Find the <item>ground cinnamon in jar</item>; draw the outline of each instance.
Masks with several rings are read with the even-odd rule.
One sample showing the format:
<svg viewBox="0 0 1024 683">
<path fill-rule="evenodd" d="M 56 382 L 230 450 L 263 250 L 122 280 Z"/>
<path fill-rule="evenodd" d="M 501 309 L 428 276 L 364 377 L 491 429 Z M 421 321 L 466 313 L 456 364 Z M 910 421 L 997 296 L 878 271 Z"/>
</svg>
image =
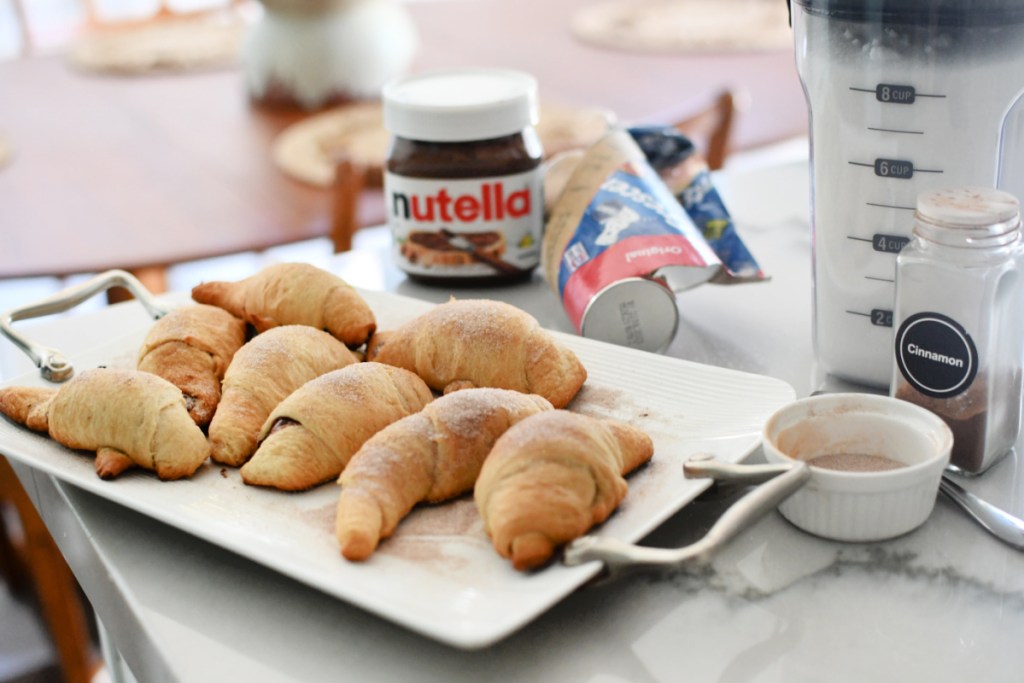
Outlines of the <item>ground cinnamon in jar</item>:
<svg viewBox="0 0 1024 683">
<path fill-rule="evenodd" d="M 985 437 L 989 421 L 987 406 L 987 380 L 983 377 L 978 377 L 969 390 L 955 397 L 945 399 L 926 396 L 908 384 L 901 384 L 895 393 L 896 397 L 917 404 L 939 415 L 949 426 L 954 435 L 951 463 L 957 468 L 966 472 L 979 472 L 984 465 Z"/>
<path fill-rule="evenodd" d="M 897 256 L 895 309 L 893 314 L 895 363 L 891 390 L 893 395 L 931 410 L 948 422 L 954 437 L 950 466 L 966 474 L 980 474 L 1011 451 L 1019 433 L 1022 401 L 1021 377 L 1024 358 L 1024 279 L 1020 274 L 1024 266 L 1019 201 L 1009 193 L 987 188 L 955 188 L 923 192 L 918 198 L 912 239 Z"/>
</svg>

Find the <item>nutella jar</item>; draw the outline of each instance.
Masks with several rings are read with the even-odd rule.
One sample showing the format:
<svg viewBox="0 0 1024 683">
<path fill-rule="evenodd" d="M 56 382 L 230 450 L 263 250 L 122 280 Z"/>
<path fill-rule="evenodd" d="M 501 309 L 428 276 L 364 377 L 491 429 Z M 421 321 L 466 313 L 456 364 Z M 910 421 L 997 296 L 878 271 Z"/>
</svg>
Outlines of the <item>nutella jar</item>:
<svg viewBox="0 0 1024 683">
<path fill-rule="evenodd" d="M 539 262 L 543 214 L 541 144 L 534 128 L 538 115 L 536 80 L 526 74 L 507 70 L 476 69 L 427 73 L 394 81 L 383 88 L 384 126 L 393 136 L 385 171 L 384 192 L 396 264 L 414 280 L 445 285 L 498 283 L 528 278 Z"/>
</svg>

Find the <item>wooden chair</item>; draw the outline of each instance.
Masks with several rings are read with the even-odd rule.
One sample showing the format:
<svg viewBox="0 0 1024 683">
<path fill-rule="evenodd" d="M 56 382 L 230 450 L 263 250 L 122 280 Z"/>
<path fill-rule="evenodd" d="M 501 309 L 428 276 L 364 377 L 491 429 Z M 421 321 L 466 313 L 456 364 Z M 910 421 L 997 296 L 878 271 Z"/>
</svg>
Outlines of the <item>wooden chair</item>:
<svg viewBox="0 0 1024 683">
<path fill-rule="evenodd" d="M 343 158 L 338 160 L 335 170 L 335 177 L 332 190 L 331 227 L 330 235 L 335 253 L 351 250 L 354 232 L 359 228 L 374 224 L 380 224 L 386 221 L 381 193 L 383 186 L 382 169 L 364 166 Z"/>
<path fill-rule="evenodd" d="M 744 91 L 730 89 L 720 92 L 707 108 L 674 123 L 673 127 L 689 137 L 701 148 L 711 170 L 717 170 L 722 168 L 731 149 L 731 141 L 734 123 L 738 113 L 746 108 L 748 96 Z"/>
<path fill-rule="evenodd" d="M 61 669 L 67 683 L 89 683 L 102 664 L 95 652 L 88 627 L 88 612 L 76 580 L 53 539 L 6 458 L 0 455 L 0 574 L 14 593 L 34 592 L 57 653 Z M 13 528 L 6 524 L 8 510 L 13 510 L 13 517 L 20 523 Z"/>
<path fill-rule="evenodd" d="M 167 266 L 163 265 L 152 266 L 127 269 L 153 294 L 160 294 L 167 291 Z M 111 287 L 106 294 L 108 303 L 112 304 L 130 300 L 133 298 L 129 291 L 121 287 Z"/>
<path fill-rule="evenodd" d="M 332 198 L 331 229 L 330 235 L 335 253 L 351 250 L 353 236 L 358 227 L 358 210 L 361 195 L 366 185 L 366 173 L 363 168 L 346 159 L 341 159 L 336 167 Z"/>
</svg>

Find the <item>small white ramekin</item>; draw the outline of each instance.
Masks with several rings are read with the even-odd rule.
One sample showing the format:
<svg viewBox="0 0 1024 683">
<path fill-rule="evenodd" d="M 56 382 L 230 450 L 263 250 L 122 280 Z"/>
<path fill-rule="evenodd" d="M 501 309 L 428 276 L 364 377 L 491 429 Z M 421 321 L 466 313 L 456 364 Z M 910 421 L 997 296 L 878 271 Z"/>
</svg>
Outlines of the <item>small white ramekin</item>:
<svg viewBox="0 0 1024 683">
<path fill-rule="evenodd" d="M 787 463 L 797 459 L 807 461 L 819 455 L 849 453 L 883 456 L 904 463 L 904 467 L 884 471 L 856 472 L 833 470 L 812 466 L 809 482 L 779 505 L 781 514 L 796 526 L 815 535 L 842 541 L 878 541 L 902 535 L 920 526 L 930 514 L 934 506 L 942 473 L 949 461 L 953 438 L 951 430 L 937 415 L 912 403 L 884 396 L 850 393 L 821 395 L 799 400 L 781 408 L 766 423 L 763 434 L 763 447 L 768 462 Z"/>
</svg>

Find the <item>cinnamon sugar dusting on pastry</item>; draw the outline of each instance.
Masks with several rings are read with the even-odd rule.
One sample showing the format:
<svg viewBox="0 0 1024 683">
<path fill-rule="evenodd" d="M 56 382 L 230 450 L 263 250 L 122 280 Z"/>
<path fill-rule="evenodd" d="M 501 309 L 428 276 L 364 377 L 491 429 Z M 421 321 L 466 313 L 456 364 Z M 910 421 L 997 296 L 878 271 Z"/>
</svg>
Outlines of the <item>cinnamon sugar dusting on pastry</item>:
<svg viewBox="0 0 1024 683">
<path fill-rule="evenodd" d="M 461 436 L 472 436 L 480 427 L 481 423 L 501 413 L 512 416 L 522 413 L 528 401 L 536 402 L 538 410 L 547 402 L 542 397 L 520 393 L 510 390 L 490 388 L 474 388 L 453 393 L 439 399 L 432 405 L 430 412 L 443 416 L 443 421 L 449 431 Z"/>
<path fill-rule="evenodd" d="M 296 513 L 307 525 L 313 528 L 329 531 L 334 529 L 337 507 L 336 502 L 332 501 L 330 503 L 316 508 L 297 510 Z"/>
<path fill-rule="evenodd" d="M 604 418 L 611 417 L 628 422 L 635 418 L 648 418 L 651 414 L 650 408 L 639 405 L 626 391 L 593 383 L 588 381 L 581 389 L 573 401 L 568 407 L 574 412 L 594 417 Z"/>
<path fill-rule="evenodd" d="M 274 370 L 283 364 L 294 364 L 321 365 L 329 361 L 321 356 L 330 349 L 330 356 L 343 360 L 347 351 L 343 345 L 326 332 L 302 325 L 286 325 L 268 329 L 255 337 L 238 351 L 235 357 L 242 360 L 240 364 L 251 370 L 266 371 Z"/>
<path fill-rule="evenodd" d="M 477 403 L 467 400 L 466 390 L 442 397 L 439 401 L 445 401 L 443 405 L 434 405 L 430 412 L 442 420 L 445 428 L 455 435 L 462 437 L 469 437 L 479 429 L 483 414 L 493 412 L 499 409 L 492 397 L 480 394 L 476 397 Z"/>
<path fill-rule="evenodd" d="M 273 328 L 259 334 L 250 341 L 248 345 L 250 351 L 255 351 L 287 357 L 292 351 L 294 343 L 294 338 L 306 335 L 307 328 L 300 326 L 282 326 Z"/>
<path fill-rule="evenodd" d="M 453 541 L 479 544 L 483 547 L 489 547 L 490 543 L 483 530 L 483 524 L 472 497 L 466 496 L 440 505 L 420 505 L 399 526 L 394 536 L 382 542 L 377 552 L 388 554 L 419 562 L 432 561 L 449 563 L 453 561 L 468 563 L 469 559 L 459 558 L 450 552 Z"/>
<path fill-rule="evenodd" d="M 418 506 L 400 525 L 395 537 L 430 536 L 459 536 L 477 533 L 483 535 L 483 524 L 477 511 L 475 503 L 471 497 L 466 496 L 438 505 L 425 504 Z"/>
<path fill-rule="evenodd" d="M 460 542 L 467 542 L 471 539 L 443 537 L 434 538 L 426 536 L 411 538 L 401 537 L 384 540 L 377 552 L 384 553 L 410 561 L 420 565 L 436 565 L 442 568 L 445 573 L 457 573 L 462 570 L 471 569 L 474 563 L 472 558 L 457 555 Z M 488 544 L 486 537 L 480 537 L 479 544 Z M 472 539 L 473 543 L 478 540 Z"/>
<path fill-rule="evenodd" d="M 435 309 L 439 317 L 446 326 L 450 325 L 461 337 L 485 340 L 489 343 L 501 343 L 512 338 L 507 320 L 519 310 L 506 305 L 495 305 L 499 302 L 487 300 L 464 300 L 450 302 Z"/>
<path fill-rule="evenodd" d="M 310 389 L 330 394 L 332 399 L 338 399 L 353 402 L 361 400 L 363 394 L 361 390 L 362 380 L 361 376 L 367 372 L 354 366 L 348 370 L 336 370 L 321 376 L 311 381 Z"/>
<path fill-rule="evenodd" d="M 349 365 L 322 375 L 311 381 L 308 386 L 308 391 L 315 391 L 330 395 L 332 400 L 341 401 L 349 403 L 362 403 L 370 398 L 370 392 L 374 390 L 368 377 L 375 375 L 395 374 L 396 369 L 376 363 L 370 362 Z"/>
</svg>

